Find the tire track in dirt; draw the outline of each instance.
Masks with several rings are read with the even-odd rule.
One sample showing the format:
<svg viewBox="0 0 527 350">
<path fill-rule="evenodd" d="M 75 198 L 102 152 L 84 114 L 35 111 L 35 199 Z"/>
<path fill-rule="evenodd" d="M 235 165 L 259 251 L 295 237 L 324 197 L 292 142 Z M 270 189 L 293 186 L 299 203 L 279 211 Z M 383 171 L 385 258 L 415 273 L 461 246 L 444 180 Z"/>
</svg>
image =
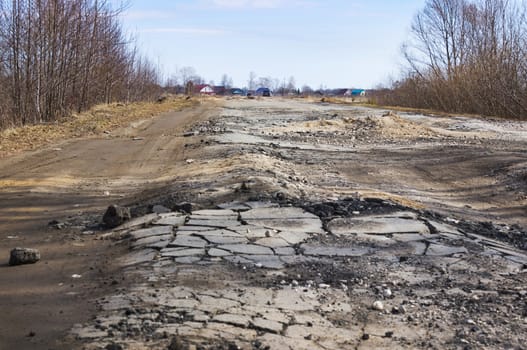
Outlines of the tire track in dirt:
<svg viewBox="0 0 527 350">
<path fill-rule="evenodd" d="M 105 137 L 70 140 L 35 151 L 0 160 L 0 286 L 0 308 L 2 312 L 0 323 L 0 349 L 33 349 L 40 348 L 67 349 L 76 348 L 71 341 L 61 341 L 73 324 L 88 319 L 96 310 L 92 300 L 124 284 L 113 262 L 122 249 L 108 242 L 81 235 L 78 228 L 70 227 L 58 230 L 47 225 L 53 219 L 77 218 L 98 220 L 101 211 L 112 202 L 123 200 L 122 196 L 146 189 L 170 178 L 185 157 L 184 144 L 190 140 L 183 138 L 182 133 L 190 124 L 208 118 L 214 110 L 215 102 L 207 102 L 197 107 L 179 112 L 166 113 L 131 127 L 120 129 Z M 8 267 L 3 261 L 7 262 L 10 250 L 16 246 L 36 247 L 41 251 L 43 261 L 31 266 Z M 72 279 L 72 274 L 80 274 L 82 278 Z"/>
</svg>

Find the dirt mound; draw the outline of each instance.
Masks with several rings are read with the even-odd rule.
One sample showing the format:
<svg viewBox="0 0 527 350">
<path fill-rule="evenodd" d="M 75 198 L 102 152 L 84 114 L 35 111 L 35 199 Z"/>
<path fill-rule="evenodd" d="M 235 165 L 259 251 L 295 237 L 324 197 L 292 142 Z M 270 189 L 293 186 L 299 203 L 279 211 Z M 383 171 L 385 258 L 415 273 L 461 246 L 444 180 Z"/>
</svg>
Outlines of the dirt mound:
<svg viewBox="0 0 527 350">
<path fill-rule="evenodd" d="M 390 114 L 385 116 L 368 116 L 364 118 L 344 118 L 343 121 L 346 129 L 358 134 L 370 134 L 370 136 L 386 139 L 400 140 L 401 139 L 411 139 L 437 137 L 439 135 L 429 128 L 416 123 L 394 114 Z"/>
<path fill-rule="evenodd" d="M 320 116 L 315 120 L 290 123 L 284 126 L 273 126 L 266 131 L 274 136 L 289 135 L 295 140 L 299 138 L 308 136 L 319 137 L 327 136 L 329 143 L 345 145 L 346 142 L 369 142 L 373 140 L 381 140 L 393 142 L 406 142 L 418 139 L 422 140 L 429 139 L 435 139 L 441 136 L 437 132 L 426 126 L 417 123 L 394 114 L 383 116 L 372 115 L 366 116 L 350 116 L 336 114 Z"/>
</svg>

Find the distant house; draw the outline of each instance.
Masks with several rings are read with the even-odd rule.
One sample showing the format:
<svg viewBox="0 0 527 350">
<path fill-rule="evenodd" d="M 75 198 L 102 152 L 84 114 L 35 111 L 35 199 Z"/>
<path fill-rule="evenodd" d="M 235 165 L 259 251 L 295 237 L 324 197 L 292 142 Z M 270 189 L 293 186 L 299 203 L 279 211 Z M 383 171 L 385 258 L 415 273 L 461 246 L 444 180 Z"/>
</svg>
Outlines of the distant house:
<svg viewBox="0 0 527 350">
<path fill-rule="evenodd" d="M 271 96 L 271 92 L 269 88 L 264 87 L 260 87 L 255 91 L 255 95 L 258 96 L 262 96 L 269 97 Z"/>
<path fill-rule="evenodd" d="M 194 93 L 204 95 L 214 95 L 215 93 L 213 87 L 207 84 L 196 84 L 198 85 L 194 85 Z"/>
<path fill-rule="evenodd" d="M 350 89 L 350 96 L 365 96 L 366 94 L 366 90 L 362 89 Z"/>
<path fill-rule="evenodd" d="M 227 90 L 225 86 L 214 86 L 213 89 L 215 95 L 217 95 L 222 96 L 226 94 Z"/>
<path fill-rule="evenodd" d="M 345 96 L 349 89 L 345 89 L 341 88 L 339 89 L 333 89 L 329 94 L 329 96 Z"/>
</svg>

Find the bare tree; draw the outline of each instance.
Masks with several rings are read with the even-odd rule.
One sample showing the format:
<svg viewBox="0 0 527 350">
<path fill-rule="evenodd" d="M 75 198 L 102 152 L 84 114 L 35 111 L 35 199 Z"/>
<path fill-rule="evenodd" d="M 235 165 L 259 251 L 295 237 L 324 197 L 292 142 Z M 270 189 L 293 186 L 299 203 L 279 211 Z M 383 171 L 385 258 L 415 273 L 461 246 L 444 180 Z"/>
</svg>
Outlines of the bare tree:
<svg viewBox="0 0 527 350">
<path fill-rule="evenodd" d="M 223 74 L 221 80 L 221 85 L 228 89 L 232 87 L 233 86 L 233 82 L 232 78 L 230 78 L 227 74 Z"/>
<path fill-rule="evenodd" d="M 524 118 L 527 111 L 527 78 L 526 71 L 527 45 L 526 3 L 512 0 L 428 0 L 423 10 L 415 16 L 411 29 L 411 39 L 402 48 L 408 63 L 408 71 L 403 79 L 395 83 L 391 94 L 383 93 L 384 103 L 393 103 L 416 107 L 435 108 L 450 111 L 510 116 Z"/>
<path fill-rule="evenodd" d="M 257 76 L 255 72 L 251 71 L 249 74 L 248 85 L 248 89 L 251 90 L 255 90 L 256 88 L 256 80 Z"/>
<path fill-rule="evenodd" d="M 12 0 L 0 2 L 0 80 L 2 84 L 0 91 L 0 127 L 57 120 L 74 110 L 81 111 L 97 103 L 134 100 L 155 97 L 159 91 L 159 72 L 148 60 L 138 55 L 137 50 L 130 39 L 125 37 L 117 18 L 122 8 L 112 9 L 107 0 Z"/>
<path fill-rule="evenodd" d="M 304 95 L 308 96 L 312 94 L 313 94 L 314 90 L 308 85 L 303 85 L 301 89 L 301 93 Z"/>
</svg>

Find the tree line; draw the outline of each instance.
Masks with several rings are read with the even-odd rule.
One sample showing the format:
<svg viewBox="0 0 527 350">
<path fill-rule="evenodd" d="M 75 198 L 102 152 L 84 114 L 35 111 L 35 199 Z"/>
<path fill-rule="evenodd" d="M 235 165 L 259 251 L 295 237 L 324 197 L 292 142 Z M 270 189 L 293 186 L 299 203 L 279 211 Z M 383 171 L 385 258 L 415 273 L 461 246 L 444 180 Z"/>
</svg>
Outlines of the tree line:
<svg viewBox="0 0 527 350">
<path fill-rule="evenodd" d="M 106 0 L 2 0 L 0 4 L 0 128 L 21 125 L 54 121 L 75 111 L 80 112 L 96 104 L 118 101 L 133 101 L 155 97 L 159 94 L 159 74 L 155 66 L 139 54 L 133 40 L 125 34 L 118 19 L 121 9 L 113 9 Z"/>
<path fill-rule="evenodd" d="M 291 75 L 287 80 L 286 78 L 280 79 L 268 76 L 262 77 L 257 76 L 255 72 L 251 71 L 249 74 L 248 79 L 245 85 L 234 85 L 232 77 L 225 73 L 222 75 L 218 85 L 227 89 L 236 88 L 241 88 L 246 90 L 253 91 L 261 87 L 265 87 L 277 94 L 284 95 L 291 93 L 295 93 L 299 90 L 296 86 L 295 78 Z M 176 93 L 184 93 L 187 82 L 191 82 L 195 85 L 204 84 L 208 82 L 209 85 L 214 86 L 218 84 L 213 80 L 208 80 L 199 74 L 194 67 L 184 66 L 175 70 L 166 81 L 165 86 L 167 90 Z M 309 86 L 304 86 L 303 89 L 307 92 L 314 92 Z"/>
<path fill-rule="evenodd" d="M 527 119 L 527 24 L 525 3 L 514 0 L 427 0 L 424 7 L 414 18 L 411 28 L 411 39 L 403 45 L 403 52 L 408 66 L 402 79 L 394 83 L 391 88 L 377 93 L 377 103 L 436 109 L 450 112 L 471 113 L 495 116 L 504 116 L 522 119 Z"/>
</svg>

